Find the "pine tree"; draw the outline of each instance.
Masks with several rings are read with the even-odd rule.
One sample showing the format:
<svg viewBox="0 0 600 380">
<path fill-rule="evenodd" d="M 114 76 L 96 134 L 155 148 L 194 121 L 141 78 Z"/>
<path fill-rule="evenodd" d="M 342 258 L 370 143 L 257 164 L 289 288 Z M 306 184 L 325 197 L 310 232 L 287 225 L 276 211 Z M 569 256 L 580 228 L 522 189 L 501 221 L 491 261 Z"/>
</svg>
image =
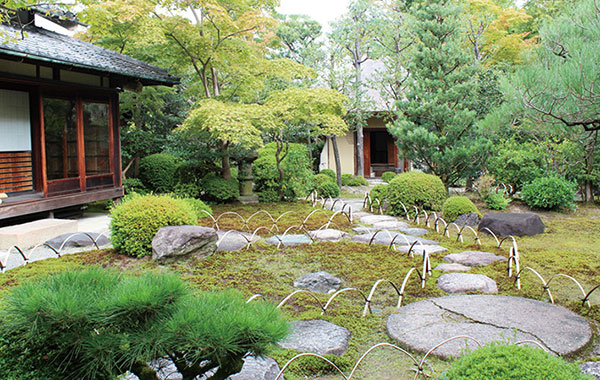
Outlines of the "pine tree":
<svg viewBox="0 0 600 380">
<path fill-rule="evenodd" d="M 411 21 L 410 25 L 416 41 L 408 55 L 408 69 L 411 77 L 405 93 L 406 99 L 396 103 L 398 119 L 387 127 L 397 139 L 399 148 L 419 167 L 440 177 L 446 186 L 454 185 L 458 180 L 474 175 L 487 155 L 488 145 L 485 139 L 481 138 L 475 123 L 477 99 L 478 68 L 466 49 L 465 35 L 460 21 L 461 7 L 453 0 L 431 0 L 418 3 L 411 7 Z"/>
</svg>

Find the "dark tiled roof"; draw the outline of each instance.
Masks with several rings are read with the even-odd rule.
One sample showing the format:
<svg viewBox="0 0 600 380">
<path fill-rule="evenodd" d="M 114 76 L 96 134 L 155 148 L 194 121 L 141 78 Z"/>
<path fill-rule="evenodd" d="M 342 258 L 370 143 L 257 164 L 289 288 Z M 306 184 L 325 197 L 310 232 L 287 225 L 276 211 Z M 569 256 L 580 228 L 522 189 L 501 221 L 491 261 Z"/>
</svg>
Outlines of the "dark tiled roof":
<svg viewBox="0 0 600 380">
<path fill-rule="evenodd" d="M 14 40 L 15 33 L 20 33 L 19 29 L 6 25 L 0 25 L 0 55 L 7 55 L 27 58 L 32 60 L 50 62 L 74 67 L 119 75 L 139 79 L 144 84 L 150 85 L 155 84 L 174 84 L 178 82 L 178 78 L 170 75 L 167 70 L 154 66 L 133 58 L 115 52 L 74 38 L 36 27 L 27 27 L 25 39 Z M 5 35 L 8 35 L 10 39 L 6 40 Z"/>
</svg>

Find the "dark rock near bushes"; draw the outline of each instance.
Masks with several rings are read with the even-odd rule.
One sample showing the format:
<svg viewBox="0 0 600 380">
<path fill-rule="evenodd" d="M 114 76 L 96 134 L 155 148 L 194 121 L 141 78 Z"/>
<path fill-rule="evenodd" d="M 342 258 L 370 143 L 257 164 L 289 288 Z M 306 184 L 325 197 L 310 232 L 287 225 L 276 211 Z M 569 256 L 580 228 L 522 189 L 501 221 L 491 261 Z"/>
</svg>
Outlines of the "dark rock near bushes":
<svg viewBox="0 0 600 380">
<path fill-rule="evenodd" d="M 210 256 L 217 250 L 217 232 L 211 228 L 197 226 L 185 225 L 183 226 L 169 226 L 161 228 L 154 237 L 152 241 L 152 258 L 161 262 L 183 259 L 194 257 L 200 259 Z"/>
<path fill-rule="evenodd" d="M 467 214 L 459 215 L 457 218 L 454 222 L 456 224 L 460 226 L 469 226 L 474 227 L 476 226 L 480 223 L 480 219 L 477 213 L 469 213 L 471 214 Z"/>
<path fill-rule="evenodd" d="M 487 227 L 497 235 L 504 236 L 525 236 L 523 235 L 532 236 L 543 233 L 546 227 L 538 215 L 531 213 L 506 213 L 490 212 L 483 217 L 478 228 L 480 232 Z"/>
<path fill-rule="evenodd" d="M 56 249 L 59 249 L 64 242 L 65 244 L 63 248 L 82 248 L 95 247 L 94 240 L 96 240 L 96 242 L 99 247 L 110 244 L 110 240 L 106 236 L 91 232 L 86 234 L 87 233 L 69 233 L 60 235 L 56 237 L 45 242 L 47 244 L 51 246 Z"/>
<path fill-rule="evenodd" d="M 301 277 L 294 282 L 294 288 L 307 289 L 313 292 L 328 293 L 333 290 L 334 291 L 338 289 L 342 281 L 339 278 L 335 277 L 327 272 L 322 271 L 320 272 L 310 273 Z"/>
</svg>

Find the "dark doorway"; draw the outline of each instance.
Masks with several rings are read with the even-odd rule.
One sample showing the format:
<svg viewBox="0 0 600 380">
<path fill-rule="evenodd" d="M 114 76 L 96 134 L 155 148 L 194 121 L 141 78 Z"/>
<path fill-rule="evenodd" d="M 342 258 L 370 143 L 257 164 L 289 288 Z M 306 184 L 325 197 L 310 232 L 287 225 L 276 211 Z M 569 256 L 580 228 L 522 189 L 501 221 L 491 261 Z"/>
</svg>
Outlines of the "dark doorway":
<svg viewBox="0 0 600 380">
<path fill-rule="evenodd" d="M 370 146 L 371 164 L 388 164 L 388 142 L 389 134 L 385 131 L 375 131 L 371 133 Z"/>
</svg>

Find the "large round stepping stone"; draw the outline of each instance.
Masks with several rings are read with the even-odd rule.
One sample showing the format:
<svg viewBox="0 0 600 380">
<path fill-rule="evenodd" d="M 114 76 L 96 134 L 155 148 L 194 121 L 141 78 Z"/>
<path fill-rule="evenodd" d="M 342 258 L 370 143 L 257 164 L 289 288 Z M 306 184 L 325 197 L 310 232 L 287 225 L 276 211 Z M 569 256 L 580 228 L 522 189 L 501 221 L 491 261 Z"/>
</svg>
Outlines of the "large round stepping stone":
<svg viewBox="0 0 600 380">
<path fill-rule="evenodd" d="M 440 289 L 448 293 L 454 294 L 455 293 L 462 293 L 479 291 L 485 293 L 497 293 L 497 286 L 494 280 L 484 275 L 479 274 L 457 273 L 442 274 L 438 279 L 437 284 Z"/>
<path fill-rule="evenodd" d="M 360 223 L 372 225 L 376 223 L 382 222 L 397 221 L 397 218 L 387 215 L 367 215 L 369 216 L 364 216 L 360 218 Z"/>
<path fill-rule="evenodd" d="M 259 236 L 252 237 L 252 235 L 248 233 L 233 230 L 229 231 L 221 231 L 223 230 L 217 232 L 218 238 L 217 250 L 224 251 L 235 251 L 243 249 L 247 245 L 249 241 L 253 243 L 261 239 Z"/>
<path fill-rule="evenodd" d="M 566 355 L 576 352 L 588 344 L 592 336 L 592 331 L 585 319 L 562 307 L 539 301 L 524 298 L 493 295 L 460 295 L 435 298 L 417 302 L 402 307 L 388 318 L 387 325 L 388 333 L 404 347 L 421 352 L 425 352 L 445 340 L 460 335 L 471 336 L 482 344 L 493 341 L 519 340 L 535 340 L 555 354 Z M 460 356 L 464 348 L 475 349 L 478 345 L 471 340 L 457 339 L 436 349 L 433 354 L 444 358 Z"/>
<path fill-rule="evenodd" d="M 351 334 L 348 330 L 344 328 L 323 320 L 310 320 L 308 321 L 295 321 L 291 322 L 291 332 L 286 339 L 279 343 L 283 348 L 296 350 L 302 352 L 311 352 L 323 355 L 329 354 L 334 355 L 341 355 L 346 352 Z"/>
<path fill-rule="evenodd" d="M 373 228 L 377 230 L 394 230 L 405 229 L 410 227 L 408 223 L 400 221 L 381 221 L 383 222 L 378 222 L 373 224 Z"/>
<path fill-rule="evenodd" d="M 464 272 L 468 272 L 471 268 L 471 267 L 456 263 L 443 263 L 438 265 L 433 269 L 448 273 Z"/>
<path fill-rule="evenodd" d="M 313 292 L 325 293 L 329 293 L 338 289 L 341 283 L 341 279 L 335 277 L 327 272 L 322 271 L 320 272 L 310 273 L 305 275 L 294 281 L 294 287 L 301 289 L 307 289 Z"/>
<path fill-rule="evenodd" d="M 274 236 L 264 241 L 268 244 L 274 245 L 278 245 L 281 241 L 282 245 L 287 246 L 292 246 L 304 244 L 309 244 L 313 242 L 307 235 L 303 234 L 294 234 L 290 235 L 284 235 L 286 236 L 278 235 Z"/>
<path fill-rule="evenodd" d="M 320 230 L 309 231 L 309 235 L 315 240 L 322 241 L 328 241 L 337 242 L 345 238 L 350 237 L 350 234 L 340 230 L 334 229 L 324 229 Z"/>
<path fill-rule="evenodd" d="M 450 263 L 456 263 L 471 267 L 486 266 L 491 264 L 497 261 L 507 261 L 507 257 L 499 256 L 489 252 L 475 251 L 465 251 L 460 253 L 455 253 L 447 255 L 443 259 Z"/>
<path fill-rule="evenodd" d="M 545 226 L 541 219 L 537 214 L 529 213 L 510 213 L 488 212 L 482 219 L 477 229 L 481 232 L 484 228 L 488 228 L 497 235 L 503 236 L 507 236 L 511 235 L 516 236 L 533 236 L 544 232 Z"/>
</svg>

